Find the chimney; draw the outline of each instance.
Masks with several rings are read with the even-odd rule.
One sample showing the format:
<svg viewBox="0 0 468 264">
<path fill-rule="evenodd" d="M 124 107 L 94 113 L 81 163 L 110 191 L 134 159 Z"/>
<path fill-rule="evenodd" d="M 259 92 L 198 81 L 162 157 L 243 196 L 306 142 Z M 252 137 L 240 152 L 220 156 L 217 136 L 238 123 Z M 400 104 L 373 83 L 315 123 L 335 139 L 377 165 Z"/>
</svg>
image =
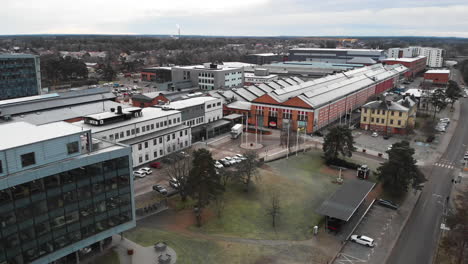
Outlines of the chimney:
<svg viewBox="0 0 468 264">
<path fill-rule="evenodd" d="M 121 105 L 120 107 L 119 105 L 117 108 L 117 114 L 119 114 L 119 115 L 123 114 L 122 109 Z"/>
</svg>

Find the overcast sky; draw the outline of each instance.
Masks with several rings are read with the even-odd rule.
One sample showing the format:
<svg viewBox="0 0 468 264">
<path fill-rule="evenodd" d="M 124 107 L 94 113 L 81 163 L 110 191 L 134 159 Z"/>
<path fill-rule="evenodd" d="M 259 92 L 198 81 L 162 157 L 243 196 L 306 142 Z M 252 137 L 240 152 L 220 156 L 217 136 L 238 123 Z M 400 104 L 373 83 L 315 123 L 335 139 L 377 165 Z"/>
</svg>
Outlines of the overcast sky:
<svg viewBox="0 0 468 264">
<path fill-rule="evenodd" d="M 468 37 L 468 0 L 307 0 L 139 0 L 135 1 L 123 0 L 0 0 L 2 4 L 0 11 L 0 34 L 106 34 L 177 34 L 177 25 L 181 25 L 181 35 L 225 35 L 266 36 L 292 35 L 297 36 L 327 36 L 339 35 L 362 36 L 439 36 Z"/>
</svg>

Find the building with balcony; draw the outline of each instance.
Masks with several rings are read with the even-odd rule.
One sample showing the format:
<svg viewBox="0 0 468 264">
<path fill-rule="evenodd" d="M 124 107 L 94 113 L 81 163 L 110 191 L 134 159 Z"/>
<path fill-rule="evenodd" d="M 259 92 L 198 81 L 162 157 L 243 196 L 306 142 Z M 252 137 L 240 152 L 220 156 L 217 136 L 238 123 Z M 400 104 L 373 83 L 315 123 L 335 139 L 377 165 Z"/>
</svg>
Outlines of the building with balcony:
<svg viewBox="0 0 468 264">
<path fill-rule="evenodd" d="M 130 157 L 131 152 L 129 147 L 100 140 L 93 137 L 90 130 L 81 128 L 65 122 L 58 122 L 38 126 L 23 122 L 13 122 L 0 125 L 2 136 L 0 143 L 0 263 L 51 263 L 58 260 L 78 262 L 81 256 L 80 250 L 86 247 L 101 249 L 104 240 L 109 240 L 112 236 L 135 227 L 135 219 L 132 166 Z"/>
<path fill-rule="evenodd" d="M 40 95 L 41 91 L 41 85 L 40 62 L 39 56 L 24 54 L 0 54 L 0 100 L 11 99 L 20 97 Z"/>
<path fill-rule="evenodd" d="M 381 132 L 385 134 L 405 134 L 414 127 L 417 107 L 416 103 L 408 97 L 406 97 L 396 102 L 394 102 L 387 100 L 372 101 L 362 106 L 360 124 L 361 129 Z"/>
</svg>

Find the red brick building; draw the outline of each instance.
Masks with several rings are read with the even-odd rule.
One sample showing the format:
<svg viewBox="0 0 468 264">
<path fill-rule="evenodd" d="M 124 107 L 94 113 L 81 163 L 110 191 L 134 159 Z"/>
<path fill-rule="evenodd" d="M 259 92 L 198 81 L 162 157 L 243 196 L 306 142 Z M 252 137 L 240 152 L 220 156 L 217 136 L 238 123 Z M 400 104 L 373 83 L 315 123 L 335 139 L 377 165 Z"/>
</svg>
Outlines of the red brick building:
<svg viewBox="0 0 468 264">
<path fill-rule="evenodd" d="M 149 93 L 147 94 L 137 94 L 132 96 L 132 105 L 136 107 L 142 107 L 140 108 L 148 107 L 160 104 L 161 103 L 166 103 L 170 101 L 167 97 L 165 97 L 163 93 Z"/>
<path fill-rule="evenodd" d="M 385 65 L 394 65 L 399 64 L 405 66 L 409 70 L 405 73 L 405 77 L 410 78 L 414 78 L 417 74 L 422 72 L 425 70 L 426 66 L 426 62 L 427 58 L 423 56 L 418 56 L 420 57 L 408 58 L 387 58 L 381 62 Z"/>
<path fill-rule="evenodd" d="M 450 70 L 428 70 L 424 75 L 424 79 L 425 81 L 429 81 L 436 85 L 447 85 L 450 77 Z"/>
</svg>

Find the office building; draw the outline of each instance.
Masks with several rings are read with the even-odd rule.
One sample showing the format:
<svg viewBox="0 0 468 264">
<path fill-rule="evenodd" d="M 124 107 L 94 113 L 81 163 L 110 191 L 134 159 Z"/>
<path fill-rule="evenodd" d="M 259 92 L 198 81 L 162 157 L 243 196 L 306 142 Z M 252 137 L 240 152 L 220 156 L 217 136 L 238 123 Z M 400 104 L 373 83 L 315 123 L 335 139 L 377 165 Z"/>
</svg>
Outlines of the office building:
<svg viewBox="0 0 468 264">
<path fill-rule="evenodd" d="M 173 81 L 172 80 L 172 72 L 171 74 L 172 68 L 170 67 L 149 67 L 151 68 L 146 68 L 142 69 L 141 74 L 141 80 L 144 81 L 148 81 L 160 83 L 169 82 Z"/>
<path fill-rule="evenodd" d="M 285 77 L 297 76 L 303 78 L 316 78 L 340 72 L 342 72 L 366 66 L 362 64 L 338 63 L 331 63 L 308 61 L 286 61 L 275 63 L 262 65 L 261 68 L 268 69 L 271 74 L 273 74 Z"/>
<path fill-rule="evenodd" d="M 202 96 L 176 101 L 159 107 L 168 111 L 180 111 L 181 118 L 181 122 L 185 125 L 191 128 L 192 138 L 192 143 L 207 138 L 208 130 L 220 129 L 218 128 L 226 122 L 222 122 L 223 112 L 223 107 L 221 99 L 209 96 Z"/>
<path fill-rule="evenodd" d="M 259 68 L 255 68 L 254 73 L 244 73 L 244 76 L 245 80 L 244 85 L 248 85 L 259 84 L 276 80 L 278 80 L 278 75 L 272 74 L 271 75 L 268 69 Z"/>
<path fill-rule="evenodd" d="M 288 60 L 293 61 L 312 61 L 330 63 L 354 63 L 351 61 L 356 61 L 357 58 L 365 58 L 366 64 L 374 64 L 380 61 L 385 58 L 384 50 L 364 49 L 342 49 L 320 48 L 294 48 L 289 50 Z"/>
<path fill-rule="evenodd" d="M 362 106 L 360 124 L 361 129 L 381 132 L 385 134 L 406 134 L 410 129 L 414 127 L 417 107 L 415 102 L 408 97 L 406 97 L 396 102 L 394 102 L 387 100 L 372 101 Z"/>
<path fill-rule="evenodd" d="M 41 92 L 41 85 L 40 62 L 39 56 L 24 54 L 0 54 L 0 100 L 11 99 L 21 97 L 39 95 Z"/>
<path fill-rule="evenodd" d="M 130 147 L 95 139 L 90 130 L 80 128 L 65 122 L 59 122 L 38 126 L 23 122 L 12 122 L 0 125 L 2 136 L 0 143 L 0 263 L 51 263 L 58 260 L 78 263 L 81 256 L 80 250 L 86 248 L 102 248 L 102 244 L 114 235 L 135 227 L 135 217 L 133 187 L 133 176 L 131 172 Z"/>
<path fill-rule="evenodd" d="M 180 111 L 148 107 L 148 108 L 131 107 L 127 108 L 118 107 L 108 112 L 85 116 L 83 121 L 72 123 L 87 130 L 91 130 L 96 138 L 99 138 L 113 142 L 117 142 L 131 146 L 132 152 L 133 166 L 136 167 L 149 162 L 163 157 L 169 154 L 191 146 L 191 134 L 190 127 L 183 124 Z"/>
<path fill-rule="evenodd" d="M 259 65 L 268 64 L 276 62 L 280 62 L 283 61 L 283 55 L 274 53 L 262 53 L 258 54 L 250 54 L 245 56 L 245 59 L 247 63 Z"/>
<path fill-rule="evenodd" d="M 186 80 L 190 80 L 193 86 L 197 86 L 201 89 L 206 90 L 211 90 L 223 88 L 241 87 L 244 82 L 244 66 L 237 66 L 221 65 L 209 63 L 205 63 L 204 65 L 188 66 L 178 66 L 172 67 L 172 78 L 173 82 L 178 82 Z"/>
</svg>

